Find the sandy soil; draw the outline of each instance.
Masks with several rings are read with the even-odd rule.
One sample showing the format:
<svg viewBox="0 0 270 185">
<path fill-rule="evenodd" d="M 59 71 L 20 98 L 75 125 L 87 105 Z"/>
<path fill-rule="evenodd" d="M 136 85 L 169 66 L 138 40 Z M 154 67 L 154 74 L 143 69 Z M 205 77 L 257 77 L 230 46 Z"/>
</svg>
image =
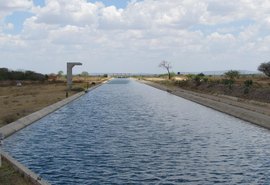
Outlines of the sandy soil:
<svg viewBox="0 0 270 185">
<path fill-rule="evenodd" d="M 4 87 L 0 87 L 0 127 L 4 125 L 12 122 L 31 113 L 41 109 L 42 108 L 65 98 L 66 94 L 66 85 L 62 83 L 56 83 L 54 84 L 40 84 L 24 85 L 20 87 L 12 86 Z M 70 93 L 74 94 L 75 92 Z"/>
</svg>

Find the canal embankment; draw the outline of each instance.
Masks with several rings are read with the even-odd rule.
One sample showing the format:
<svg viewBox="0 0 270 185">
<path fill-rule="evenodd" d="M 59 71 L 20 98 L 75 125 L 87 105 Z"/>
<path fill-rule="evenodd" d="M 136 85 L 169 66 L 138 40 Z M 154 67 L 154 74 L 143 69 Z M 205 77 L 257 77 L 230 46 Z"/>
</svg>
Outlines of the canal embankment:
<svg viewBox="0 0 270 185">
<path fill-rule="evenodd" d="M 200 104 L 230 115 L 249 122 L 265 128 L 270 129 L 270 104 L 266 103 L 263 103 L 255 101 L 245 101 L 239 98 L 222 95 L 214 95 L 199 93 L 187 90 L 177 87 L 163 85 L 149 81 L 139 80 L 141 82 L 161 90 L 166 91 L 177 96 L 181 97 Z"/>
<path fill-rule="evenodd" d="M 13 122 L 0 128 L 0 133 L 2 133 L 6 139 L 6 137 L 8 137 L 14 133 L 26 127 L 31 124 L 53 112 L 67 104 L 75 100 L 85 94 L 85 92 L 80 92 L 78 93 L 73 95 L 69 97 L 58 102 L 48 106 L 40 110 L 28 115 Z M 90 91 L 98 87 L 104 83 L 97 85 L 92 87 L 87 90 Z"/>
<path fill-rule="evenodd" d="M 49 183 L 45 180 L 43 179 L 39 176 L 26 167 L 20 163 L 15 159 L 8 154 L 4 152 L 2 152 L 2 159 L 10 166 L 23 178 L 24 178 L 26 183 L 29 183 L 35 185 L 49 185 Z M 20 180 L 17 180 L 20 181 L 16 183 L 21 184 Z"/>
<path fill-rule="evenodd" d="M 2 133 L 5 139 L 6 138 L 10 136 L 20 130 L 28 126 L 42 118 L 48 115 L 62 107 L 75 100 L 82 96 L 86 93 L 98 87 L 107 82 L 108 81 L 105 81 L 100 84 L 94 86 L 90 88 L 86 91 L 75 94 L 58 102 L 48 106 L 40 110 L 26 116 L 15 121 L 0 128 L 0 133 Z M 35 185 L 47 185 L 50 184 L 29 169 L 12 157 L 7 153 L 3 152 L 2 152 L 0 157 L 14 170 L 19 174 L 28 182 Z"/>
<path fill-rule="evenodd" d="M 268 165 L 270 148 L 269 144 L 270 138 L 269 131 L 255 125 L 185 99 L 170 94 L 134 80 L 124 79 L 115 79 L 78 99 L 70 104 L 38 121 L 37 122 L 6 139 L 4 149 L 36 173 L 53 184 L 61 184 L 65 185 L 74 184 L 141 184 L 180 184 L 269 184 L 270 170 Z"/>
</svg>

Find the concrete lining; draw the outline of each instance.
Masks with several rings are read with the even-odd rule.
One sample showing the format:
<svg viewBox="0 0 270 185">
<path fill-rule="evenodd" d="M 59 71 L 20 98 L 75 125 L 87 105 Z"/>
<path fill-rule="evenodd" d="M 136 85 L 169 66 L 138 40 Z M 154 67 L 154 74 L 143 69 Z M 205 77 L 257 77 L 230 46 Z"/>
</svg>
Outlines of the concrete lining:
<svg viewBox="0 0 270 185">
<path fill-rule="evenodd" d="M 54 104 L 40 110 L 29 115 L 19 119 L 7 125 L 0 128 L 0 132 L 4 135 L 5 138 L 22 129 L 36 121 L 51 113 L 70 102 L 78 98 L 84 94 L 84 92 L 81 92 Z"/>
<path fill-rule="evenodd" d="M 238 118 L 249 122 L 265 128 L 270 129 L 270 112 L 268 106 L 262 107 L 262 103 L 256 106 L 254 102 L 252 103 L 239 102 L 238 98 L 234 99 L 226 97 L 203 94 L 190 91 L 179 88 L 172 87 L 168 87 L 163 85 L 152 82 L 141 80 L 138 81 L 145 84 L 161 90 L 166 91 L 170 93 L 183 98 L 197 103 L 211 108 Z"/>
<path fill-rule="evenodd" d="M 53 112 L 67 104 L 80 97 L 85 94 L 85 92 L 81 92 L 74 95 L 60 101 L 54 104 L 48 106 L 40 110 L 29 115 L 19 119 L 11 123 L 0 128 L 0 134 L 1 132 L 4 136 L 6 138 L 13 134 L 14 133 L 20 130 L 42 118 Z M 104 83 L 100 84 L 88 89 L 88 91 L 90 91 L 98 87 L 103 84 Z"/>
<path fill-rule="evenodd" d="M 43 179 L 27 168 L 12 157 L 7 154 L 8 153 L 2 152 L 2 156 L 3 160 L 4 160 L 12 166 L 16 172 L 17 172 L 21 175 L 28 181 L 35 185 L 51 185 L 48 182 Z"/>
<path fill-rule="evenodd" d="M 85 94 L 87 92 L 85 92 L 81 92 L 76 94 L 54 104 L 48 106 L 40 110 L 29 115 L 19 119 L 7 125 L 0 128 L 0 134 L 1 132 L 4 136 L 6 138 L 10 136 L 20 130 L 30 125 L 40 119 L 55 111 L 60 108 L 69 103 L 75 100 Z M 12 157 L 6 153 L 2 151 L 0 155 L 0 158 L 2 155 L 2 158 L 6 161 L 18 172 L 26 179 L 30 181 L 35 185 L 49 185 L 49 183 L 44 180 L 33 172 L 20 163 Z M 91 91 L 107 82 L 108 81 L 105 81 L 100 84 L 90 88 L 86 91 Z"/>
</svg>

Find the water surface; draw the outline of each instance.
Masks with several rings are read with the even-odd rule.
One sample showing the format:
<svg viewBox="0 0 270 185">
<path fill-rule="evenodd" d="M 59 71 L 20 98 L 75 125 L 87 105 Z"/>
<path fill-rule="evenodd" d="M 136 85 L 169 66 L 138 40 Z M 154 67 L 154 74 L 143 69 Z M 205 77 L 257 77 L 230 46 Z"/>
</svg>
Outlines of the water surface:
<svg viewBox="0 0 270 185">
<path fill-rule="evenodd" d="M 253 125 L 246 122 L 156 89 L 134 81 L 125 79 L 117 79 L 90 92 L 84 96 L 53 113 L 5 140 L 4 149 L 18 160 L 51 183 L 63 185 L 84 184 L 270 184 L 270 134 L 268 130 Z"/>
</svg>

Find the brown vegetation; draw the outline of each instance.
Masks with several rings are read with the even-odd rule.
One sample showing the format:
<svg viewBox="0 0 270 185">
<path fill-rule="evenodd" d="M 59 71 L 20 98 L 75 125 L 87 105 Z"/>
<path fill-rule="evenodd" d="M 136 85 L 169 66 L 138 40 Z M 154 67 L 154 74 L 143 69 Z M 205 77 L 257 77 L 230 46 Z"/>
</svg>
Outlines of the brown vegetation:
<svg viewBox="0 0 270 185">
<path fill-rule="evenodd" d="M 23 81 L 21 86 L 16 86 L 16 82 L 12 81 L 1 81 L 0 86 L 0 127 L 12 122 L 31 113 L 32 113 L 63 99 L 66 98 L 66 85 L 64 80 L 59 79 L 53 83 L 43 83 L 39 82 Z M 72 90 L 69 95 L 75 94 L 77 92 L 82 91 L 88 87 L 88 88 L 97 83 L 99 83 L 104 80 L 104 78 L 96 77 L 88 77 L 84 79 L 74 77 L 74 84 Z"/>
<path fill-rule="evenodd" d="M 54 84 L 25 84 L 21 86 L 10 86 L 0 87 L 1 91 L 0 92 L 0 127 L 4 125 L 12 122 L 31 113 L 41 109 L 42 108 L 58 101 L 65 98 L 66 85 L 62 83 L 56 83 Z"/>
<path fill-rule="evenodd" d="M 240 75 L 240 77 L 233 80 L 225 76 L 215 76 L 193 75 L 184 75 L 182 76 L 176 76 L 173 80 L 168 80 L 164 78 L 144 78 L 147 80 L 151 81 L 165 85 L 182 87 L 181 88 L 198 92 L 213 94 L 221 94 L 238 97 L 244 99 L 253 100 L 270 103 L 270 80 L 268 77 L 260 75 Z"/>
<path fill-rule="evenodd" d="M 15 170 L 5 161 L 3 161 L 2 166 L 0 169 L 0 185 L 32 185 L 32 183 L 27 181 L 28 180 L 23 179 L 19 173 L 15 172 Z"/>
</svg>

